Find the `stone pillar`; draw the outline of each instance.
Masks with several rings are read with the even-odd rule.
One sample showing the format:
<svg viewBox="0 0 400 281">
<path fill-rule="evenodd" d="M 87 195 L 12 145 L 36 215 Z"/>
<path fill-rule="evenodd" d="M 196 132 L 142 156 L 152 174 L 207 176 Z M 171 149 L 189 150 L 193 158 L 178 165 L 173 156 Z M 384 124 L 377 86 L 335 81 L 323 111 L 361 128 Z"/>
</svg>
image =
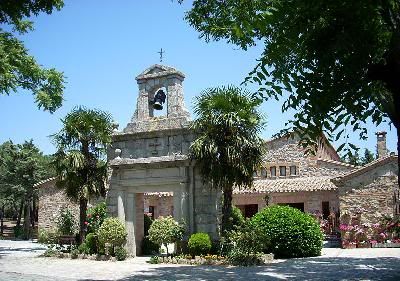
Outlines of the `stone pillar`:
<svg viewBox="0 0 400 281">
<path fill-rule="evenodd" d="M 173 197 L 174 203 L 174 216 L 175 220 L 179 221 L 184 220 L 185 223 L 188 228 L 191 224 L 190 219 L 188 207 L 189 207 L 189 196 L 187 191 L 185 190 L 181 190 L 179 191 L 174 191 Z"/>
<path fill-rule="evenodd" d="M 125 224 L 127 232 L 127 239 L 126 248 L 129 254 L 133 256 L 136 256 L 137 252 L 136 251 L 136 241 L 135 234 L 136 214 L 135 193 L 129 193 L 127 194 L 126 215 L 126 220 Z"/>
<path fill-rule="evenodd" d="M 121 191 L 118 191 L 117 203 L 118 217 L 119 218 L 121 222 L 125 222 L 125 192 L 120 190 Z"/>
</svg>

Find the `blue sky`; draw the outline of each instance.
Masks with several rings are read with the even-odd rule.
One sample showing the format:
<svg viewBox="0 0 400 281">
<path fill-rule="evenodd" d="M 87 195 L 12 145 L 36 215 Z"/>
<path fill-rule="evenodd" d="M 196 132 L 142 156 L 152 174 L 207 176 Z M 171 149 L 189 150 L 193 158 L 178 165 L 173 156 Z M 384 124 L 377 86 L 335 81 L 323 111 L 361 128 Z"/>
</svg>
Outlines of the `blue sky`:
<svg viewBox="0 0 400 281">
<path fill-rule="evenodd" d="M 67 79 L 63 107 L 53 114 L 38 110 L 31 95 L 23 92 L 8 97 L 0 96 L 0 143 L 10 139 L 18 143 L 31 139 L 46 153 L 53 153 L 55 149 L 48 136 L 57 132 L 61 127 L 61 119 L 77 105 L 101 109 L 111 113 L 122 130 L 129 121 L 136 107 L 137 87 L 134 77 L 153 64 L 159 63 L 159 51 L 161 47 L 166 51 L 163 64 L 172 66 L 185 73 L 186 77 L 184 84 L 186 105 L 191 112 L 193 99 L 205 88 L 230 84 L 239 85 L 255 64 L 262 50 L 259 46 L 243 51 L 222 41 L 206 43 L 198 37 L 198 33 L 183 20 L 184 12 L 190 8 L 190 1 L 185 1 L 183 6 L 169 0 L 123 1 L 66 1 L 65 6 L 62 10 L 51 15 L 39 15 L 35 20 L 35 30 L 21 37 L 30 52 L 42 65 L 63 71 Z M 273 101 L 264 103 L 261 109 L 267 117 L 267 125 L 262 137 L 268 139 L 282 128 L 291 114 L 281 114 L 281 103 Z M 369 139 L 361 142 L 355 133 L 350 140 L 362 148 L 368 148 L 375 151 L 375 132 L 379 130 L 388 130 L 388 149 L 395 152 L 396 132 L 387 125 L 383 125 L 378 128 L 369 123 Z M 337 147 L 341 142 L 333 144 Z"/>
</svg>

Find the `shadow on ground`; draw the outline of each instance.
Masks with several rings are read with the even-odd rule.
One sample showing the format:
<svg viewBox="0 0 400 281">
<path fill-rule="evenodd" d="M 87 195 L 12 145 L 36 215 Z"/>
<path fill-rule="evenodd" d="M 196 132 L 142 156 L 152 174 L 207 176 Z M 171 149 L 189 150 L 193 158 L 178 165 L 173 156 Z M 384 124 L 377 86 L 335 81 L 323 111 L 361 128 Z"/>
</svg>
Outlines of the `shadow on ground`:
<svg viewBox="0 0 400 281">
<path fill-rule="evenodd" d="M 1 247 L 0 245 L 0 259 L 8 255 L 12 255 L 14 253 L 25 253 L 38 254 L 41 250 L 45 250 L 46 248 L 42 246 L 38 246 L 34 248 L 30 247 L 25 247 L 27 248 L 21 247 L 17 248 L 5 247 Z"/>
<path fill-rule="evenodd" d="M 368 258 L 362 259 L 341 257 L 343 258 L 336 258 L 294 259 L 285 261 L 281 263 L 255 267 L 225 267 L 219 266 L 159 267 L 155 268 L 118 280 L 122 281 L 139 280 L 235 280 L 239 281 L 260 280 L 316 280 L 320 281 L 331 280 L 400 280 L 400 258 Z"/>
</svg>

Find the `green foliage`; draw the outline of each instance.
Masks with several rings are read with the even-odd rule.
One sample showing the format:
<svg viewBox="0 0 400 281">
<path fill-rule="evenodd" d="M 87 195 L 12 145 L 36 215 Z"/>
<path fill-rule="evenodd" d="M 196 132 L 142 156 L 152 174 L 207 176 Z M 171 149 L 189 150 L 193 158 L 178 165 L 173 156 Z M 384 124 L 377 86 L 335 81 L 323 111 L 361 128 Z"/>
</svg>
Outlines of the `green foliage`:
<svg viewBox="0 0 400 281">
<path fill-rule="evenodd" d="M 238 207 L 234 206 L 232 206 L 231 222 L 234 229 L 239 227 L 243 225 L 244 225 L 245 221 L 246 221 L 241 211 Z"/>
<path fill-rule="evenodd" d="M 17 238 L 22 238 L 24 235 L 24 230 L 22 226 L 15 226 L 13 227 L 14 237 Z"/>
<path fill-rule="evenodd" d="M 176 242 L 182 239 L 185 231 L 184 225 L 180 224 L 176 221 L 170 216 L 165 217 L 160 217 L 153 221 L 152 225 L 150 226 L 149 233 L 149 240 L 154 243 L 158 245 L 164 245 L 167 249 L 167 256 L 168 254 L 168 249 L 167 244 Z"/>
<path fill-rule="evenodd" d="M 54 244 L 58 243 L 58 236 L 59 236 L 57 232 L 50 231 L 44 230 L 40 230 L 38 236 L 38 243 L 45 244 Z"/>
<path fill-rule="evenodd" d="M 321 252 L 323 235 L 321 231 L 320 226 L 312 216 L 304 213 L 297 209 L 287 206 L 281 206 L 275 205 L 266 208 L 259 212 L 251 219 L 251 223 L 256 227 L 261 228 L 265 239 L 271 243 L 269 248 L 267 247 L 266 251 L 271 252 L 278 258 L 286 258 L 301 257 L 318 256 Z"/>
<path fill-rule="evenodd" d="M 128 255 L 128 254 L 125 248 L 123 247 L 116 247 L 115 252 L 115 256 L 118 261 L 122 261 L 126 259 Z"/>
<path fill-rule="evenodd" d="M 99 228 L 107 216 L 107 207 L 105 202 L 102 202 L 93 207 L 88 209 L 87 216 L 87 225 L 88 229 L 87 232 L 90 233 L 96 233 Z"/>
<path fill-rule="evenodd" d="M 80 254 L 80 252 L 78 248 L 73 248 L 70 253 L 71 255 L 71 259 L 77 259 L 79 254 Z"/>
<path fill-rule="evenodd" d="M 155 243 L 154 243 L 148 238 L 148 234 L 150 227 L 153 222 L 153 220 L 149 216 L 145 214 L 144 217 L 144 237 L 142 241 L 142 252 L 144 255 L 148 255 L 156 253 L 158 253 L 159 247 L 160 246 Z"/>
<path fill-rule="evenodd" d="M 205 180 L 211 182 L 213 187 L 221 189 L 224 195 L 223 202 L 222 234 L 226 230 L 231 228 L 230 218 L 232 210 L 232 191 L 234 184 L 243 188 L 251 186 L 253 179 L 253 174 L 262 162 L 263 142 L 259 135 L 263 125 L 260 113 L 256 110 L 261 101 L 252 98 L 249 92 L 234 86 L 206 89 L 197 99 L 194 106 L 194 111 L 198 117 L 191 125 L 197 136 L 190 148 L 191 157 L 196 160 L 198 165 Z"/>
<path fill-rule="evenodd" d="M 208 234 L 206 233 L 196 233 L 191 235 L 189 239 L 188 244 L 189 253 L 193 256 L 205 255 L 209 253 L 211 249 L 212 245 L 211 240 Z"/>
<path fill-rule="evenodd" d="M 290 131 L 297 131 L 303 140 L 304 145 L 316 145 L 322 131 L 332 140 L 342 138 L 347 139 L 351 130 L 346 130 L 346 126 L 350 126 L 364 140 L 367 135 L 366 122 L 370 117 L 375 124 L 381 123 L 384 117 L 389 117 L 396 128 L 400 129 L 400 63 L 398 56 L 400 45 L 400 5 L 398 0 L 376 1 L 309 1 L 305 0 L 287 1 L 282 0 L 274 1 L 254 0 L 250 1 L 234 0 L 223 1 L 215 0 L 196 0 L 186 17 L 190 25 L 197 29 L 206 41 L 225 39 L 245 50 L 264 41 L 264 50 L 256 66 L 245 81 L 256 84 L 259 88 L 256 94 L 261 98 L 270 99 L 284 99 L 282 111 L 295 111 L 294 117 L 280 134 Z M 351 144 L 347 143 L 346 149 L 352 149 Z"/>
<path fill-rule="evenodd" d="M 58 232 L 63 235 L 70 235 L 74 234 L 75 230 L 75 226 L 76 224 L 74 216 L 72 212 L 68 208 L 64 208 L 60 210 L 60 212 L 57 221 Z"/>
<path fill-rule="evenodd" d="M 103 223 L 100 227 L 97 234 L 98 238 L 99 244 L 102 248 L 104 248 L 106 243 L 111 244 L 113 248 L 120 246 L 123 246 L 126 242 L 127 233 L 124 224 L 117 218 L 106 218 Z"/>
<path fill-rule="evenodd" d="M 79 201 L 80 207 L 80 241 L 83 241 L 86 232 L 87 204 L 90 196 L 105 196 L 106 189 L 105 185 L 107 170 L 107 165 L 105 161 L 106 146 L 111 142 L 111 135 L 115 126 L 112 122 L 112 118 L 108 113 L 98 110 L 93 110 L 82 107 L 76 107 L 62 120 L 63 126 L 61 131 L 53 136 L 54 141 L 58 149 L 55 155 L 55 163 L 57 175 L 57 186 L 64 189 L 67 195 L 71 198 Z"/>
<path fill-rule="evenodd" d="M 234 265 L 240 265 L 245 266 L 261 264 L 262 262 L 262 254 L 263 250 L 268 248 L 270 244 L 268 238 L 264 234 L 263 229 L 258 225 L 253 224 L 247 219 L 244 223 L 235 230 L 234 230 L 229 233 L 230 248 L 227 256 L 230 263 Z"/>
<path fill-rule="evenodd" d="M 22 41 L 17 38 L 12 32 L 23 34 L 29 31 L 33 30 L 33 22 L 27 20 L 26 18 L 37 15 L 42 12 L 49 14 L 54 10 L 60 10 L 63 5 L 63 1 L 59 0 L 39 1 L 35 0 L 21 0 L 17 1 L 0 1 L 0 24 L 10 31 L 6 31 L 0 28 L 0 65 L 2 66 L 0 72 L 0 95 L 9 95 L 16 92 L 20 89 L 31 91 L 39 108 L 53 112 L 62 105 L 63 98 L 63 94 L 65 79 L 63 73 L 57 72 L 54 68 L 46 69 L 36 62 L 35 58 L 30 56 Z"/>
<path fill-rule="evenodd" d="M 83 244 L 79 245 L 78 249 L 79 253 L 84 254 L 85 254 L 89 255 L 90 253 L 90 248 L 85 244 L 87 243 L 81 243 Z"/>
<path fill-rule="evenodd" d="M 44 257 L 54 257 L 59 255 L 60 253 L 59 251 L 53 248 L 48 248 L 43 254 Z"/>
<path fill-rule="evenodd" d="M 88 233 L 85 239 L 84 245 L 85 243 L 86 245 L 89 250 L 89 254 L 94 254 L 98 252 L 98 246 L 97 248 L 98 240 L 96 234 L 92 233 Z"/>
<path fill-rule="evenodd" d="M 153 223 L 153 219 L 147 215 L 145 213 L 144 218 L 144 236 L 147 236 L 148 234 L 148 232 L 152 223 Z"/>
<path fill-rule="evenodd" d="M 150 260 L 149 261 L 150 264 L 157 264 L 161 263 L 161 260 L 159 256 L 151 256 Z"/>
<path fill-rule="evenodd" d="M 365 149 L 364 154 L 364 155 L 361 160 L 361 165 L 365 165 L 375 160 L 375 156 L 374 155 L 369 149 Z"/>
</svg>

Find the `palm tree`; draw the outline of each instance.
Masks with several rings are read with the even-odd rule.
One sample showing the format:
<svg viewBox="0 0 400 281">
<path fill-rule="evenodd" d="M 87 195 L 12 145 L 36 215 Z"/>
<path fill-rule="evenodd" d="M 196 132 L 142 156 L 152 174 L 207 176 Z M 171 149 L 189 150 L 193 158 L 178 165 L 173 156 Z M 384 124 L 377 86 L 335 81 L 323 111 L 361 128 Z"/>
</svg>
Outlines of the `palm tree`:
<svg viewBox="0 0 400 281">
<path fill-rule="evenodd" d="M 199 166 L 205 181 L 209 181 L 213 187 L 222 189 L 223 195 L 221 234 L 225 235 L 226 231 L 231 229 L 230 219 L 232 211 L 232 194 L 234 186 L 249 187 L 253 184 L 253 174 L 261 164 L 263 151 L 263 140 L 258 136 L 263 126 L 262 116 L 256 109 L 261 102 L 251 97 L 250 93 L 237 87 L 231 86 L 227 87 L 206 89 L 196 100 L 194 110 L 198 118 L 193 122 L 192 127 L 197 135 L 191 146 L 191 156 Z"/>
<path fill-rule="evenodd" d="M 57 186 L 65 189 L 67 196 L 79 202 L 80 210 L 80 231 L 79 235 L 81 244 L 85 238 L 86 230 L 85 225 L 88 201 L 91 196 L 105 196 L 106 188 L 105 184 L 106 180 L 107 168 L 105 158 L 106 147 L 111 141 L 111 136 L 114 126 L 112 122 L 112 118 L 108 113 L 98 110 L 93 110 L 82 107 L 77 107 L 62 120 L 63 124 L 62 130 L 53 137 L 58 149 L 55 155 L 55 165 L 58 178 L 57 182 Z"/>
</svg>

